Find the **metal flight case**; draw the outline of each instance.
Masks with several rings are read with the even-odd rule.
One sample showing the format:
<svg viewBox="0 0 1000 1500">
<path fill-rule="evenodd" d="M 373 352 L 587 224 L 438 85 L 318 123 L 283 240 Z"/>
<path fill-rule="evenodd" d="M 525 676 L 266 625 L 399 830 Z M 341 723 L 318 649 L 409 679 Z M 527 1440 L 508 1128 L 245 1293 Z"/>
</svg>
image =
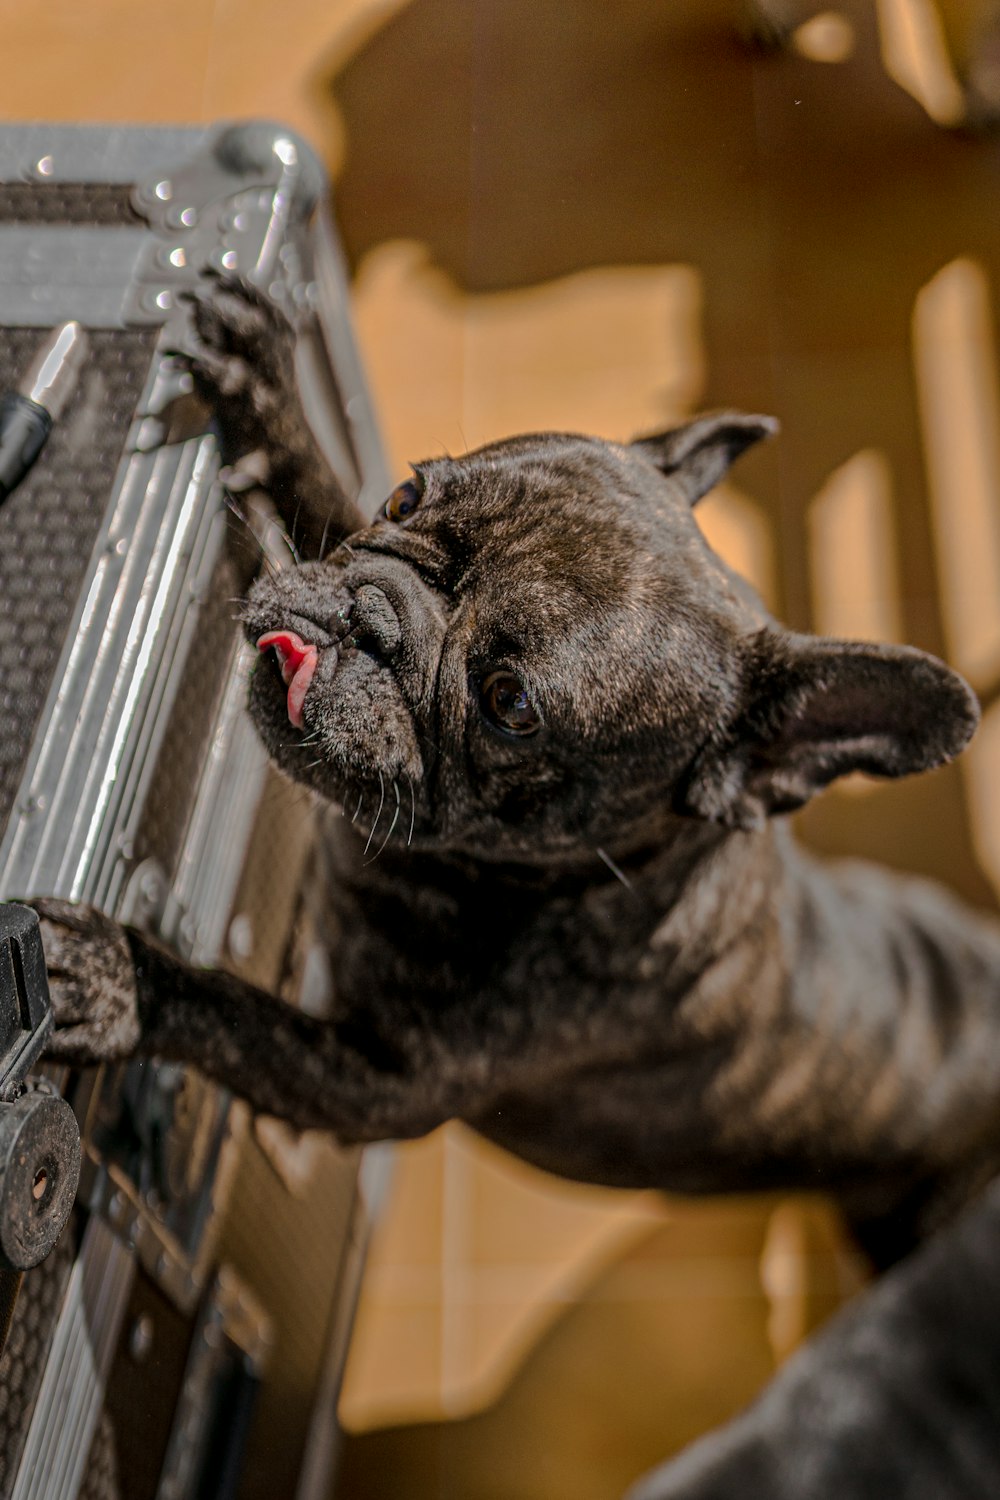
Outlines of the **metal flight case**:
<svg viewBox="0 0 1000 1500">
<path fill-rule="evenodd" d="M 275 567 L 289 561 L 283 535 L 258 503 L 249 528 L 227 509 L 215 439 L 192 411 L 170 350 L 185 339 L 184 292 L 207 266 L 244 273 L 298 315 L 300 375 L 307 412 L 345 486 L 369 511 L 389 486 L 350 327 L 346 285 L 321 170 L 307 146 L 281 127 L 254 122 L 207 130 L 0 126 L 0 393 L 14 390 L 45 338 L 67 319 L 83 325 L 88 349 L 65 407 L 32 469 L 0 505 L 0 901 L 43 894 L 88 902 L 157 933 L 195 963 L 221 963 L 319 1013 L 328 1000 L 314 808 L 270 770 L 243 708 L 248 661 L 233 606 L 265 553 Z M 0 1500 L 213 1500 L 327 1496 L 337 1434 L 334 1411 L 370 1209 L 358 1183 L 379 1170 L 319 1138 L 298 1138 L 260 1121 L 191 1070 L 147 1061 L 77 1073 L 32 1062 L 32 1090 L 70 1104 L 83 1140 L 76 1208 L 55 1250 L 22 1278 L 0 1367 Z"/>
</svg>

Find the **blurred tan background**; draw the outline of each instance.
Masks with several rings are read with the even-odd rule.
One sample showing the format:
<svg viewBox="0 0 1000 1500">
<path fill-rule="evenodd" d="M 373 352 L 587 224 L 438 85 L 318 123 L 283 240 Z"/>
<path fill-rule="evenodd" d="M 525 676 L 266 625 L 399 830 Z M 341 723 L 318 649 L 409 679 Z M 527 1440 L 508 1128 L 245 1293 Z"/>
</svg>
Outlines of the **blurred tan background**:
<svg viewBox="0 0 1000 1500">
<path fill-rule="evenodd" d="M 0 0 L 6 69 L 0 118 L 179 123 L 263 115 L 295 126 L 327 161 L 354 281 L 356 325 L 393 465 L 529 427 L 563 426 L 621 438 L 712 404 L 776 412 L 784 433 L 698 510 L 712 539 L 792 625 L 831 633 L 908 641 L 946 656 L 971 677 L 987 708 L 985 727 L 960 766 L 898 787 L 844 786 L 799 820 L 810 842 L 942 876 L 972 900 L 992 904 L 1000 870 L 996 742 L 1000 731 L 1000 423 L 994 307 L 1000 275 L 1000 30 L 992 0 L 854 0 L 824 8 L 801 0 L 300 0 L 85 0 Z M 400 1150 L 393 1188 L 371 1255 L 342 1404 L 346 1441 L 339 1499 L 600 1500 L 744 1402 L 809 1329 L 857 1287 L 862 1273 L 822 1203 L 800 1200 L 686 1204 L 556 1184 L 453 1127 Z"/>
</svg>

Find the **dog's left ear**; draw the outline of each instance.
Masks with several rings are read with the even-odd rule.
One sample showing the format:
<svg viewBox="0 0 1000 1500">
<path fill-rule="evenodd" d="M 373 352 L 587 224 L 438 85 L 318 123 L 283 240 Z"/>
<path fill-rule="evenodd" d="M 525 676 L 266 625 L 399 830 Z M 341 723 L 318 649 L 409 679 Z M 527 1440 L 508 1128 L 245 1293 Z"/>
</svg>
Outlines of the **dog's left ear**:
<svg viewBox="0 0 1000 1500">
<path fill-rule="evenodd" d="M 682 426 L 635 440 L 631 446 L 679 485 L 689 504 L 693 505 L 720 481 L 733 462 L 750 446 L 778 430 L 777 419 L 730 410 L 703 415 Z"/>
<path fill-rule="evenodd" d="M 944 663 L 915 649 L 801 636 L 768 628 L 757 637 L 748 664 L 742 706 L 698 755 L 676 797 L 677 810 L 739 828 L 760 828 L 768 816 L 798 809 L 834 779 L 854 771 L 891 778 L 928 770 L 952 759 L 964 748 L 979 722 L 979 705 L 969 685 Z"/>
</svg>

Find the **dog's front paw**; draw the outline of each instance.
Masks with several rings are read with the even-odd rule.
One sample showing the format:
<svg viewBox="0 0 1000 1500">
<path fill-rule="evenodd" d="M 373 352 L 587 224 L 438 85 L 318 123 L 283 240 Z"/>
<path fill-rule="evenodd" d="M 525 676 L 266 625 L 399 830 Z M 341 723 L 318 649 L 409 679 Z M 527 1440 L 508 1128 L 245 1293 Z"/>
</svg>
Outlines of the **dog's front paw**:
<svg viewBox="0 0 1000 1500">
<path fill-rule="evenodd" d="M 295 332 L 287 317 L 271 298 L 244 278 L 207 272 L 202 287 L 184 295 L 192 306 L 193 348 L 174 353 L 191 374 L 198 396 L 214 410 L 222 435 L 223 457 L 231 463 L 255 450 L 281 446 L 290 411 L 298 408 L 294 362 Z"/>
<path fill-rule="evenodd" d="M 42 899 L 28 902 L 39 915 L 55 1026 L 46 1045 L 47 1057 L 76 1065 L 118 1060 L 131 1056 L 138 1047 L 141 1034 L 137 980 L 131 951 L 122 926 L 94 909 L 53 899 Z"/>
</svg>

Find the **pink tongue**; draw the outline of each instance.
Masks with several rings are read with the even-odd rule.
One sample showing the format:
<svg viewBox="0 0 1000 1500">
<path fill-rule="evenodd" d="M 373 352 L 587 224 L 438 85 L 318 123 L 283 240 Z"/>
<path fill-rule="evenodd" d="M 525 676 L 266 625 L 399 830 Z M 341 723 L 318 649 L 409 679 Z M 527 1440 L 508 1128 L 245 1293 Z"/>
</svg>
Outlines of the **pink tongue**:
<svg viewBox="0 0 1000 1500">
<path fill-rule="evenodd" d="M 309 653 L 296 672 L 289 686 L 287 698 L 287 709 L 289 718 L 294 727 L 301 729 L 305 726 L 302 715 L 302 705 L 317 666 L 318 654 L 315 647 L 309 647 Z"/>
<path fill-rule="evenodd" d="M 295 728 L 303 729 L 302 705 L 316 668 L 318 660 L 318 651 L 315 645 L 304 643 L 298 635 L 289 631 L 273 631 L 262 635 L 256 643 L 259 653 L 274 647 L 279 662 L 283 680 L 288 688 L 287 709 L 290 721 Z"/>
</svg>

